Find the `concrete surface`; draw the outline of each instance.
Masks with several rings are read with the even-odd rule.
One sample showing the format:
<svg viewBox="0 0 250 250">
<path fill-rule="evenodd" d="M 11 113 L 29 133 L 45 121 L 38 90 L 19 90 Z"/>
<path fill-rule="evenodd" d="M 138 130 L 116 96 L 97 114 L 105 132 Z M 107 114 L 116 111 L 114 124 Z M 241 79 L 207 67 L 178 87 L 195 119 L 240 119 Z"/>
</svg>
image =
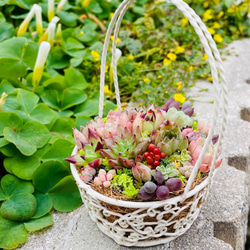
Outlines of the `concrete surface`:
<svg viewBox="0 0 250 250">
<path fill-rule="evenodd" d="M 188 232 L 170 243 L 153 247 L 143 248 L 143 249 L 162 250 L 172 249 L 191 250 L 227 250 L 231 249 L 240 250 L 244 248 L 247 225 L 249 176 L 249 169 L 250 123 L 250 38 L 233 42 L 227 49 L 231 52 L 231 56 L 225 56 L 224 66 L 227 73 L 229 88 L 229 97 L 228 118 L 223 145 L 223 163 L 214 178 L 213 185 L 209 196 L 207 202 L 203 207 L 199 216 Z M 87 250 L 102 249 L 124 250 L 129 248 L 120 246 L 111 239 L 103 234 L 99 230 L 91 220 L 84 206 L 68 214 L 54 213 L 54 225 L 50 228 L 37 233 L 30 234 L 27 242 L 18 249 L 25 250 L 50 250 L 54 249 L 69 250 Z M 206 101 L 213 99 L 212 94 L 212 84 L 205 82 L 198 82 L 192 90 L 190 94 L 195 100 L 195 107 L 200 106 L 195 110 L 201 120 L 210 119 L 212 105 Z M 199 89 L 208 88 L 211 90 L 207 92 L 199 92 Z M 137 247 L 132 247 L 132 249 L 142 249 Z"/>
</svg>

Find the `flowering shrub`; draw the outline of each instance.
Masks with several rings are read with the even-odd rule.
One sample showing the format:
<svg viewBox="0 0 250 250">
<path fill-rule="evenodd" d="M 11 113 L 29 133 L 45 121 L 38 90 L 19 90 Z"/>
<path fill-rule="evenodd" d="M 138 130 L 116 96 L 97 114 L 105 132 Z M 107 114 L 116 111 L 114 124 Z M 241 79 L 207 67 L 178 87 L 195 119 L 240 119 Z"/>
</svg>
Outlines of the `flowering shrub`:
<svg viewBox="0 0 250 250">
<path fill-rule="evenodd" d="M 85 127 L 81 127 L 80 131 L 73 129 L 74 136 L 78 149 L 78 153 L 66 159 L 68 161 L 81 168 L 80 178 L 86 183 L 96 186 L 102 186 L 113 189 L 120 192 L 124 195 L 131 198 L 139 198 L 145 200 L 149 200 L 155 197 L 162 199 L 166 199 L 170 192 L 174 192 L 180 190 L 190 176 L 203 147 L 209 131 L 209 126 L 204 126 L 204 123 L 197 123 L 192 116 L 194 111 L 189 101 L 184 102 L 182 105 L 171 97 L 162 108 L 149 107 L 146 111 L 143 109 L 137 110 L 133 108 L 123 111 L 115 111 L 111 110 L 106 117 L 102 119 L 98 117 L 94 120 L 90 121 Z M 214 135 L 203 160 L 199 168 L 199 175 L 209 172 L 214 154 L 214 145 L 218 139 L 218 135 Z M 216 161 L 216 168 L 221 164 L 221 158 Z"/>
</svg>

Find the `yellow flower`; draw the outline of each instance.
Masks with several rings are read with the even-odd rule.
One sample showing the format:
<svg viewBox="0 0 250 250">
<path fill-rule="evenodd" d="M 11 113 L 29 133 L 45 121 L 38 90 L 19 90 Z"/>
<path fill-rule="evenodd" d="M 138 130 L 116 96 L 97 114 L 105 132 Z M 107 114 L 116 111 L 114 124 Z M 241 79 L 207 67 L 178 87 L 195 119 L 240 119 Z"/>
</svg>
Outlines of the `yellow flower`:
<svg viewBox="0 0 250 250">
<path fill-rule="evenodd" d="M 147 83 L 150 82 L 150 79 L 145 77 L 144 76 L 143 81 Z"/>
<path fill-rule="evenodd" d="M 123 109 L 123 107 L 121 107 L 120 111 L 124 110 Z M 118 108 L 117 108 L 113 111 L 118 111 Z"/>
<path fill-rule="evenodd" d="M 112 18 L 114 14 L 115 13 L 111 12 L 109 17 L 110 17 L 111 20 Z"/>
<path fill-rule="evenodd" d="M 180 103 L 184 103 L 186 99 L 182 94 L 177 93 L 175 94 L 174 95 L 174 100 L 180 102 Z"/>
<path fill-rule="evenodd" d="M 158 78 L 161 79 L 162 77 L 162 75 L 158 75 Z"/>
<path fill-rule="evenodd" d="M 105 73 L 109 72 L 108 71 L 108 67 L 110 66 L 106 65 L 105 68 Z"/>
<path fill-rule="evenodd" d="M 212 28 L 207 28 L 211 35 L 212 33 L 212 35 L 215 34 L 215 30 Z"/>
<path fill-rule="evenodd" d="M 182 90 L 182 82 L 181 81 L 177 83 L 177 91 Z"/>
<path fill-rule="evenodd" d="M 221 26 L 218 22 L 215 22 L 213 27 L 214 29 L 218 29 L 222 27 Z"/>
<path fill-rule="evenodd" d="M 118 37 L 116 41 L 118 45 L 119 42 L 121 42 L 121 39 L 119 38 Z M 113 42 L 113 36 L 111 34 L 111 37 L 110 37 Z"/>
<path fill-rule="evenodd" d="M 174 53 L 171 52 L 167 54 L 167 56 L 171 61 L 175 61 L 177 57 Z"/>
<path fill-rule="evenodd" d="M 220 43 L 224 40 L 223 39 L 220 34 L 215 34 L 214 36 L 214 40 L 219 43 Z"/>
<path fill-rule="evenodd" d="M 202 60 L 207 60 L 208 58 L 207 54 L 205 53 L 203 57 L 202 56 Z"/>
<path fill-rule="evenodd" d="M 182 27 L 186 26 L 188 22 L 188 18 L 185 18 L 181 19 L 182 26 L 181 24 Z"/>
<path fill-rule="evenodd" d="M 192 71 L 194 70 L 194 67 L 193 66 L 189 66 L 189 69 L 187 70 Z"/>
<path fill-rule="evenodd" d="M 213 10 L 209 9 L 205 11 L 204 15 L 204 19 L 205 21 L 209 20 L 213 18 L 211 11 Z"/>
<path fill-rule="evenodd" d="M 144 104 L 141 102 L 140 101 L 139 106 L 142 106 Z"/>
<path fill-rule="evenodd" d="M 176 49 L 176 54 L 182 53 L 185 49 L 185 48 L 181 46 L 177 46 Z"/>
<path fill-rule="evenodd" d="M 113 95 L 112 91 L 109 90 L 109 86 L 107 85 L 105 85 L 104 88 L 104 94 L 109 95 Z"/>
<path fill-rule="evenodd" d="M 203 5 L 204 8 L 207 8 L 209 6 L 209 2 L 204 2 Z"/>
<path fill-rule="evenodd" d="M 100 55 L 98 51 L 91 51 L 91 54 L 93 58 L 94 59 L 92 60 L 96 62 L 100 60 L 99 56 L 100 58 Z"/>
<path fill-rule="evenodd" d="M 134 60 L 134 56 L 132 55 L 130 55 L 126 57 L 128 58 L 126 59 L 130 60 Z"/>
<path fill-rule="evenodd" d="M 218 18 L 221 18 L 224 14 L 223 10 L 222 12 L 221 10 L 218 15 Z"/>
<path fill-rule="evenodd" d="M 82 7 L 85 8 L 90 4 L 91 0 L 84 0 L 82 3 Z"/>
<path fill-rule="evenodd" d="M 163 65 L 166 66 L 170 65 L 171 64 L 171 60 L 165 58 L 163 62 Z"/>
<path fill-rule="evenodd" d="M 213 82 L 213 77 L 211 76 L 207 78 L 208 81 Z"/>
<path fill-rule="evenodd" d="M 174 163 L 177 169 L 180 167 L 180 162 L 175 161 Z"/>
<path fill-rule="evenodd" d="M 227 9 L 227 12 L 230 13 L 234 13 L 237 7 L 235 6 L 237 5 L 232 5 L 231 7 Z"/>
</svg>

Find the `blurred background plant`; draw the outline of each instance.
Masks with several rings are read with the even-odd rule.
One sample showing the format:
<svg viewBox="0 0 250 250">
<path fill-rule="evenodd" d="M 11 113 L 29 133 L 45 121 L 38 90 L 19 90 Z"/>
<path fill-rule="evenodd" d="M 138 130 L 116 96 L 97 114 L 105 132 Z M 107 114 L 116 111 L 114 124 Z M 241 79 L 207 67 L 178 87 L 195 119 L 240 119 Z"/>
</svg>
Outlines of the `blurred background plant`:
<svg viewBox="0 0 250 250">
<path fill-rule="evenodd" d="M 13 249 L 27 240 L 27 232 L 39 230 L 52 224 L 53 220 L 50 212 L 53 208 L 62 212 L 72 211 L 82 203 L 79 194 L 70 172 L 68 163 L 63 161 L 72 151 L 74 144 L 72 137 L 72 128 L 83 125 L 98 114 L 99 82 L 101 55 L 106 30 L 115 10 L 121 1 L 115 0 L 75 0 L 63 1 L 45 0 L 41 1 L 31 0 L 2 0 L 0 4 L 0 167 L 1 186 L 0 191 L 0 248 Z M 188 97 L 185 93 L 188 88 L 192 87 L 197 79 L 206 79 L 212 82 L 210 71 L 206 56 L 194 30 L 185 17 L 172 4 L 159 0 L 137 0 L 130 7 L 125 15 L 117 41 L 118 47 L 122 53 L 117 64 L 122 106 L 126 106 L 130 102 L 134 102 L 138 105 L 147 105 L 152 102 L 159 106 L 163 105 L 168 98 L 173 97 L 183 103 Z M 231 41 L 250 36 L 249 1 L 234 1 L 230 0 L 216 1 L 187 0 L 186 2 L 198 13 L 207 26 L 219 48 L 225 48 Z M 111 54 L 109 49 L 106 70 L 105 100 L 104 115 L 111 109 L 116 109 L 112 74 L 110 64 Z M 9 210 L 10 205 L 13 209 Z"/>
</svg>

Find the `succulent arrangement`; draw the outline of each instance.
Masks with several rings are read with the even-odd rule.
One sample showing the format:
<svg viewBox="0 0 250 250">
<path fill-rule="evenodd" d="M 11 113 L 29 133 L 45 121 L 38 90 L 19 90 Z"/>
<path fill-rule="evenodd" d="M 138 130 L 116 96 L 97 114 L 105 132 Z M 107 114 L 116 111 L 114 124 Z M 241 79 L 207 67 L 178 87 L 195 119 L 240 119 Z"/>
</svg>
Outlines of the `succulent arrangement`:
<svg viewBox="0 0 250 250">
<path fill-rule="evenodd" d="M 151 200 L 157 198 L 161 200 L 166 199 L 172 191 L 172 193 L 180 190 L 188 180 L 203 147 L 209 131 L 209 126 L 204 126 L 204 123 L 198 123 L 193 117 L 194 111 L 190 101 L 186 101 L 182 105 L 171 97 L 163 107 L 155 108 L 153 104 L 147 110 L 131 108 L 123 111 L 115 111 L 111 110 L 106 117 L 102 119 L 99 117 L 87 123 L 85 127 L 81 126 L 80 131 L 75 128 L 73 130 L 74 137 L 78 150 L 77 154 L 65 159 L 66 160 L 76 165 L 80 171 L 79 175 L 82 180 L 93 187 L 100 186 L 104 189 L 112 189 L 123 194 L 125 197 L 142 200 Z M 200 166 L 197 178 L 202 174 L 209 172 L 212 163 L 214 151 L 214 145 L 218 139 L 218 135 L 214 135 L 203 160 Z M 216 159 L 216 168 L 221 164 L 222 159 Z"/>
</svg>

